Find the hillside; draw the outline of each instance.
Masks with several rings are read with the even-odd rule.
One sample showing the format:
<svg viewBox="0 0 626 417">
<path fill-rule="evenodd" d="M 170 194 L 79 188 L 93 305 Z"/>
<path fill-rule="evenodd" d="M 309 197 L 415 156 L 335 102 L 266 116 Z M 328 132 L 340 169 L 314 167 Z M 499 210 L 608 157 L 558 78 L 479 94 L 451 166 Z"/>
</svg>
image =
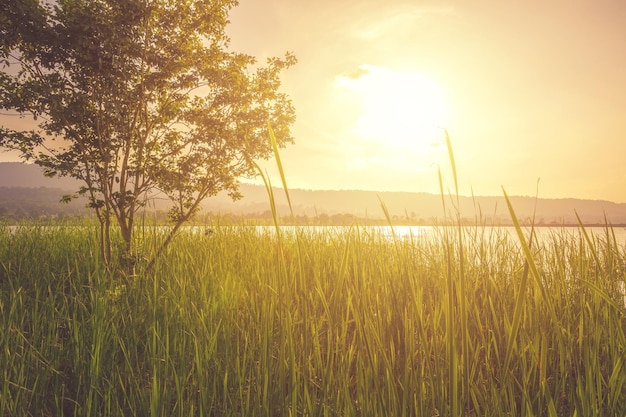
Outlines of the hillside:
<svg viewBox="0 0 626 417">
<path fill-rule="evenodd" d="M 348 215 L 370 219 L 384 218 L 380 200 L 385 203 L 391 216 L 398 220 L 429 224 L 434 219 L 443 217 L 443 203 L 440 195 L 414 192 L 377 192 L 353 190 L 308 190 L 292 189 L 290 193 L 295 215 L 309 218 Z M 85 200 L 74 201 L 69 206 L 59 203 L 61 196 L 77 189 L 79 185 L 74 179 L 45 178 L 38 166 L 15 163 L 0 163 L 0 216 L 26 217 L 36 217 L 46 214 L 74 214 L 85 213 Z M 536 223 L 541 224 L 567 224 L 576 223 L 576 212 L 586 224 L 603 224 L 605 217 L 613 224 L 626 224 L 626 205 L 607 201 L 574 199 L 550 199 L 515 196 L 510 198 L 520 219 L 531 218 L 536 207 Z M 268 217 L 270 208 L 266 189 L 262 186 L 242 184 L 241 189 L 244 199 L 234 202 L 223 192 L 207 200 L 203 207 L 203 213 L 230 214 L 252 217 Z M 459 200 L 462 217 L 473 223 L 477 217 L 502 224 L 510 223 L 510 218 L 504 198 L 491 196 L 471 198 L 462 196 Z M 289 211 L 284 191 L 276 187 L 274 194 L 280 215 L 288 215 Z M 446 195 L 444 199 L 448 211 L 453 210 L 455 200 Z M 152 209 L 166 211 L 168 205 L 158 202 Z"/>
<path fill-rule="evenodd" d="M 5 162 L 0 164 L 0 187 L 14 187 L 37 188 L 42 187 L 51 188 L 55 188 L 63 190 L 75 190 L 79 185 L 78 181 L 72 178 L 50 178 L 43 175 L 42 170 L 39 166 L 32 164 L 25 164 L 17 162 Z"/>
</svg>

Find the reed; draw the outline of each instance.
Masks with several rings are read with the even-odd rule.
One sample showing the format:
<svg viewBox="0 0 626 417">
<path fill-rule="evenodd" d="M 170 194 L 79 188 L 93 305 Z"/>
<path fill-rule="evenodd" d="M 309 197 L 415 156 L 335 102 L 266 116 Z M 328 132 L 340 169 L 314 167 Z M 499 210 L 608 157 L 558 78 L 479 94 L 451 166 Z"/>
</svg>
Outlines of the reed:
<svg viewBox="0 0 626 417">
<path fill-rule="evenodd" d="M 377 229 L 356 226 L 316 233 L 306 230 L 261 233 L 247 226 L 215 226 L 212 237 L 190 231 L 180 234 L 151 274 L 127 281 L 108 273 L 98 261 L 95 227 L 26 226 L 16 230 L 0 229 L 0 415 L 222 415 L 226 416 L 461 415 L 569 415 L 602 416 L 626 414 L 624 298 L 626 256 L 623 244 L 614 240 L 610 227 L 599 236 L 580 227 L 578 234 L 557 233 L 531 247 L 502 231 L 478 225 L 453 231 L 442 226 L 431 239 L 391 237 Z M 157 231 L 146 230 L 145 245 L 160 237 Z M 465 298 L 465 316 L 460 316 L 461 297 Z M 458 280 L 465 280 L 462 294 Z M 526 230 L 517 228 L 524 240 Z"/>
</svg>

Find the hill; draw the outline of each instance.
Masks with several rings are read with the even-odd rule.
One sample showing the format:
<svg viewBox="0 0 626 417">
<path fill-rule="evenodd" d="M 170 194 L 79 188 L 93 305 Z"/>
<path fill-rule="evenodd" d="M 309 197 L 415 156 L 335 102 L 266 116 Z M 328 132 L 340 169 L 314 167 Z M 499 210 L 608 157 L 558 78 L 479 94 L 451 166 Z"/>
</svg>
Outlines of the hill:
<svg viewBox="0 0 626 417">
<path fill-rule="evenodd" d="M 74 190 L 79 186 L 79 182 L 73 178 L 45 177 L 42 170 L 39 166 L 32 164 L 27 164 L 16 162 L 5 162 L 0 164 L 0 187 L 39 188 L 39 187 L 54 188 L 65 190 Z"/>
<path fill-rule="evenodd" d="M 304 218 L 323 218 L 327 222 L 348 221 L 354 216 L 364 219 L 384 219 L 380 201 L 384 202 L 393 220 L 414 223 L 429 223 L 436 219 L 445 217 L 441 195 L 415 192 L 378 192 L 354 190 L 308 190 L 292 189 L 290 193 L 295 215 Z M 75 214 L 86 213 L 85 200 L 74 201 L 69 205 L 59 204 L 60 197 L 77 189 L 79 184 L 76 180 L 65 178 L 45 178 L 39 166 L 16 163 L 0 163 L 0 216 L 8 217 L 35 217 L 48 214 Z M 585 224 L 604 224 L 606 218 L 613 224 L 626 224 L 626 205 L 603 200 L 563 199 L 551 199 L 520 196 L 513 196 L 511 199 L 519 219 L 528 219 L 532 217 L 536 207 L 536 223 L 541 224 L 575 224 L 577 212 Z M 203 203 L 203 213 L 228 214 L 259 218 L 270 218 L 270 213 L 267 192 L 263 186 L 242 184 L 241 189 L 244 199 L 234 202 L 223 192 Z M 467 222 L 474 223 L 477 217 L 498 224 L 510 224 L 510 217 L 503 197 L 485 196 L 472 198 L 461 195 L 459 202 L 461 215 Z M 277 187 L 274 192 L 279 213 L 284 216 L 289 214 L 288 204 L 283 190 Z M 445 196 L 444 200 L 448 211 L 453 210 L 456 199 Z M 158 201 L 150 207 L 154 210 L 167 210 L 167 205 Z"/>
</svg>

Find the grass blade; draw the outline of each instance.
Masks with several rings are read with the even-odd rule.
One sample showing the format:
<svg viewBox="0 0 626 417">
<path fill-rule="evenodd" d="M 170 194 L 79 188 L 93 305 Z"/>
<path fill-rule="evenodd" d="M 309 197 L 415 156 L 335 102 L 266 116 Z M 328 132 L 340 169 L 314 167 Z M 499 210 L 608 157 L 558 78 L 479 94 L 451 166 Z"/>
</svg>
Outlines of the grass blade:
<svg viewBox="0 0 626 417">
<path fill-rule="evenodd" d="M 268 128 L 270 141 L 274 154 L 283 186 L 286 196 L 290 210 L 292 217 L 293 213 L 292 205 L 288 189 L 284 172 L 283 167 L 280 156 L 275 135 L 273 130 L 268 121 Z"/>
<path fill-rule="evenodd" d="M 523 250 L 525 257 L 525 268 L 520 285 L 518 297 L 514 309 L 513 320 L 508 342 L 503 372 L 507 372 L 513 352 L 513 347 L 519 330 L 527 284 L 528 272 L 532 274 L 535 279 L 537 286 L 540 288 L 542 296 L 549 310 L 550 314 L 555 324 L 559 322 L 554 311 L 553 306 L 542 285 L 541 278 L 529 245 L 525 238 L 518 219 L 516 215 L 510 199 L 504 188 L 502 188 L 512 221 Z"/>
</svg>

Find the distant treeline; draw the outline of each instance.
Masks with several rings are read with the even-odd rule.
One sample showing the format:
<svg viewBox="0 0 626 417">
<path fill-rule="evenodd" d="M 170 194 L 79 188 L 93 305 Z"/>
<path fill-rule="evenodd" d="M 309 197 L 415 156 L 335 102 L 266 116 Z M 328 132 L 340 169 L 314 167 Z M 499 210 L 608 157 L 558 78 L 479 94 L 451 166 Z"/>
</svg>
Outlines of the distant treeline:
<svg viewBox="0 0 626 417">
<path fill-rule="evenodd" d="M 294 193 L 304 203 L 294 208 L 294 215 L 289 214 L 289 208 L 283 204 L 277 207 L 281 224 L 288 225 L 385 225 L 389 223 L 381 210 L 355 210 L 354 205 L 340 202 L 345 196 L 362 197 L 364 207 L 369 203 L 364 197 L 374 193 L 361 192 L 299 191 Z M 86 198 L 80 198 L 65 204 L 60 202 L 62 197 L 72 191 L 57 188 L 41 187 L 12 187 L 0 186 L 0 219 L 12 221 L 49 219 L 92 218 L 93 214 L 86 206 Z M 247 205 L 239 205 L 219 196 L 209 200 L 193 220 L 195 224 L 213 224 L 217 222 L 229 224 L 240 224 L 245 223 L 261 225 L 273 224 L 273 219 L 266 196 L 260 187 L 245 186 Z M 576 226 L 574 207 L 586 225 L 604 225 L 603 208 L 613 214 L 607 217 L 613 226 L 623 226 L 626 221 L 626 205 L 594 201 L 571 200 L 571 204 L 563 205 L 561 212 L 553 207 L 558 200 L 539 200 L 540 207 L 534 221 L 535 226 Z M 393 201 L 403 193 L 391 193 L 383 196 L 388 207 L 393 206 L 389 211 L 392 225 L 444 225 L 448 223 L 456 224 L 456 215 L 445 220 L 441 214 L 442 210 L 428 207 L 426 202 L 437 201 L 437 196 L 422 195 L 415 202 Z M 508 212 L 500 210 L 496 213 L 475 215 L 473 208 L 462 207 L 460 223 L 465 225 L 508 226 L 512 223 Z M 526 225 L 532 224 L 533 199 L 517 197 L 514 203 L 519 220 Z M 154 223 L 167 224 L 167 204 L 148 205 L 144 220 Z M 401 206 L 415 208 L 415 210 L 400 210 Z M 569 213 L 565 216 L 556 215 Z"/>
<path fill-rule="evenodd" d="M 86 200 L 81 198 L 74 200 L 69 203 L 61 203 L 61 199 L 68 191 L 53 188 L 41 187 L 34 188 L 18 187 L 0 187 L 0 219 L 7 220 L 60 220 L 80 218 L 89 218 L 94 215 L 86 206 Z M 361 218 L 349 213 L 334 214 L 330 215 L 323 213 L 318 216 L 312 217 L 306 215 L 286 216 L 281 216 L 281 223 L 291 225 L 349 225 L 353 224 L 370 225 L 387 224 L 385 219 L 377 219 Z M 233 224 L 251 223 L 261 225 L 273 224 L 271 210 L 241 214 L 200 212 L 192 222 L 196 224 L 213 224 L 217 222 Z M 145 213 L 144 220 L 150 223 L 164 224 L 168 222 L 167 211 L 163 210 L 150 210 Z M 424 221 L 410 223 L 413 224 L 426 224 Z"/>
</svg>

